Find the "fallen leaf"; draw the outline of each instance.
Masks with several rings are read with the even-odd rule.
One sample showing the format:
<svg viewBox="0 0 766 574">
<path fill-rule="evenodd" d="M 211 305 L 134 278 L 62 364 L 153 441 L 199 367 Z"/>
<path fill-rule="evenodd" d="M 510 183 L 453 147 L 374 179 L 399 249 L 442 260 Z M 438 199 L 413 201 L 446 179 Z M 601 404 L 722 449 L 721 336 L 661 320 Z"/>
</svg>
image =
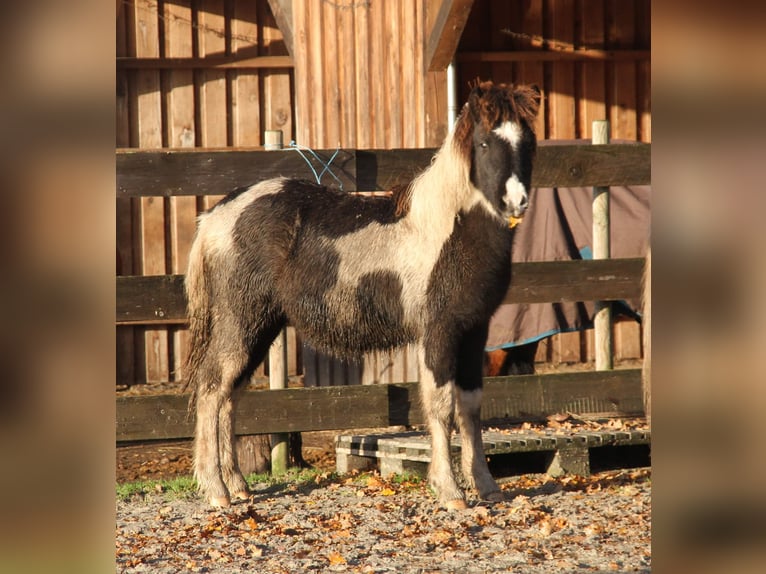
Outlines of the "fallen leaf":
<svg viewBox="0 0 766 574">
<path fill-rule="evenodd" d="M 347 563 L 346 559 L 338 552 L 333 552 L 327 557 L 331 565 L 342 565 Z"/>
<path fill-rule="evenodd" d="M 390 496 L 396 494 L 396 492 L 395 491 L 390 489 L 391 488 L 385 488 L 379 493 L 383 496 Z"/>
</svg>

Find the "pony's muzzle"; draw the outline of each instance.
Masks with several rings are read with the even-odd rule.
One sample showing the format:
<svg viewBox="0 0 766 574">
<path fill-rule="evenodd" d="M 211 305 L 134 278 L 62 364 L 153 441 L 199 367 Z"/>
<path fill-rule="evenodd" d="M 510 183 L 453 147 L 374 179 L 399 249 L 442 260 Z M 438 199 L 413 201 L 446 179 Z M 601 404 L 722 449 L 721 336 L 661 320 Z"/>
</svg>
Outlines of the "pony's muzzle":
<svg viewBox="0 0 766 574">
<path fill-rule="evenodd" d="M 529 203 L 528 193 L 524 185 L 518 179 L 515 174 L 506 181 L 505 188 L 505 193 L 502 199 L 503 205 L 503 209 L 505 213 L 514 217 L 520 217 L 527 210 Z"/>
</svg>

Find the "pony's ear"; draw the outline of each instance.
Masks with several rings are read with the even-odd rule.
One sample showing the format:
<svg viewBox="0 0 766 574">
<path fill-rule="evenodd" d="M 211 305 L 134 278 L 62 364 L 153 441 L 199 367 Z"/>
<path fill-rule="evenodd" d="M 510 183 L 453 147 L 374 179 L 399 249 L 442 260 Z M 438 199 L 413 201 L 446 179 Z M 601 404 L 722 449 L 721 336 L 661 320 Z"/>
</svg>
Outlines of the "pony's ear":
<svg viewBox="0 0 766 574">
<path fill-rule="evenodd" d="M 539 111 L 541 100 L 541 92 L 539 87 L 535 84 L 532 85 L 516 87 L 513 94 L 514 100 L 519 111 L 524 117 L 530 121 L 535 119 Z"/>
</svg>

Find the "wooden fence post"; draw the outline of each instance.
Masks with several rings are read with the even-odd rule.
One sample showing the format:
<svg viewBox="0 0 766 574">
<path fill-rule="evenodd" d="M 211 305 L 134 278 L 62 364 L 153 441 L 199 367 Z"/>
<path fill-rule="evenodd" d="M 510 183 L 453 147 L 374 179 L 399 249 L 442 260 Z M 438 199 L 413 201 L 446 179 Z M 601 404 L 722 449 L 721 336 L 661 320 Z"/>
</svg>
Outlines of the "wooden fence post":
<svg viewBox="0 0 766 574">
<path fill-rule="evenodd" d="M 593 259 L 610 259 L 610 200 L 609 187 L 593 187 L 593 205 L 592 209 L 593 217 Z M 613 368 L 611 303 L 607 301 L 597 301 L 595 305 L 594 327 L 595 333 L 595 362 L 596 370 L 609 370 Z M 610 140 L 610 126 L 608 120 L 594 120 L 592 126 L 592 144 L 608 144 Z"/>
<path fill-rule="evenodd" d="M 288 374 L 287 365 L 287 331 L 283 328 L 269 350 L 269 389 L 287 389 Z M 273 475 L 284 473 L 288 469 L 289 450 L 288 443 L 289 435 L 281 433 L 272 435 L 271 460 L 271 470 Z M 281 130 L 266 130 L 264 134 L 264 149 L 269 150 L 281 150 L 283 146 L 283 135 Z"/>
</svg>

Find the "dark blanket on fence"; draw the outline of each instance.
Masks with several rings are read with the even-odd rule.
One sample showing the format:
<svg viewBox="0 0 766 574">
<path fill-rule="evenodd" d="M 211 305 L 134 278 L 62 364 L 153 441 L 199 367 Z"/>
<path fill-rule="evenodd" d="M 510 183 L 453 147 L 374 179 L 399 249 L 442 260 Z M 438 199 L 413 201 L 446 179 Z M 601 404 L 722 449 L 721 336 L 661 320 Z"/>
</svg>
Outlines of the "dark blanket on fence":
<svg viewBox="0 0 766 574">
<path fill-rule="evenodd" d="M 532 192 L 530 208 L 516 230 L 511 261 L 550 261 L 592 258 L 592 206 L 593 188 L 539 188 Z M 488 350 L 510 347 L 536 341 L 556 333 L 592 327 L 594 307 L 593 302 L 573 303 L 506 304 L 500 307 L 492 319 L 487 346 Z M 649 243 L 650 215 L 650 186 L 610 187 L 611 247 L 611 258 L 644 257 Z M 640 301 L 627 301 L 628 306 L 634 310 L 640 310 Z"/>
</svg>

